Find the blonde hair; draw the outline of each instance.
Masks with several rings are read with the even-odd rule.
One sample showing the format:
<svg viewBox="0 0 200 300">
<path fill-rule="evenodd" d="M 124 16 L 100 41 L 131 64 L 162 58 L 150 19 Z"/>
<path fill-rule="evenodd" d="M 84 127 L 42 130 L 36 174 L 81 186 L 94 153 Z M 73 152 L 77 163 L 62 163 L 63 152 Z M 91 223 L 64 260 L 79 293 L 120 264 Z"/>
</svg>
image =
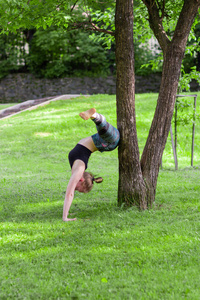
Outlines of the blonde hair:
<svg viewBox="0 0 200 300">
<path fill-rule="evenodd" d="M 100 183 L 104 180 L 102 179 L 104 178 L 100 177 L 95 178 L 93 174 L 89 172 L 84 172 L 83 176 L 85 180 L 84 179 L 83 186 L 85 190 L 85 194 L 86 193 L 90 192 L 93 186 L 93 182 Z"/>
</svg>

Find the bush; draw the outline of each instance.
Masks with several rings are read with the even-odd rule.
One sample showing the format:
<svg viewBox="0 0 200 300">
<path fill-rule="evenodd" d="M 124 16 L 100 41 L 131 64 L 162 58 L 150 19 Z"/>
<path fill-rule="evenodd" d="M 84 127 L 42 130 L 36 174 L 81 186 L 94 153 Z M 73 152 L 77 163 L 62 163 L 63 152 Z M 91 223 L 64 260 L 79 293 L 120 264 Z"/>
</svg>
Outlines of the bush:
<svg viewBox="0 0 200 300">
<path fill-rule="evenodd" d="M 21 33 L 16 33 L 18 34 L 0 35 L 0 78 L 2 78 L 9 74 L 10 72 L 17 71 L 24 65 L 24 52 L 25 50 L 23 36 Z"/>
<path fill-rule="evenodd" d="M 33 74 L 37 76 L 49 78 L 60 77 L 64 76 L 107 75 L 109 72 L 109 62 L 107 58 L 107 52 L 100 44 L 90 40 L 89 35 L 85 32 L 78 31 L 64 32 L 58 29 L 51 28 L 44 30 L 40 29 L 35 33 L 31 43 L 30 52 L 27 58 L 27 63 L 29 71 Z"/>
</svg>

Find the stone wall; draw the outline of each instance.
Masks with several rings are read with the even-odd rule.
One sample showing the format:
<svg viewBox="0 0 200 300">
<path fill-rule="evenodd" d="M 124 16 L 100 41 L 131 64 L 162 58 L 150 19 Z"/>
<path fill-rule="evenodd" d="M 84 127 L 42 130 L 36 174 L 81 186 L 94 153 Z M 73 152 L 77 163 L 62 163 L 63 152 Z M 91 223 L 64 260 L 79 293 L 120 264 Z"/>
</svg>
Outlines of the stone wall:
<svg viewBox="0 0 200 300">
<path fill-rule="evenodd" d="M 87 77 L 81 78 L 70 78 L 44 79 L 39 79 L 30 74 L 22 73 L 17 74 L 11 74 L 1 80 L 0 81 L 0 103 L 4 103 L 21 102 L 28 100 L 32 100 L 41 98 L 52 97 L 61 95 L 66 94 L 84 94 L 82 95 L 90 94 L 88 95 L 97 94 L 116 94 L 116 86 L 115 77 L 111 76 L 104 78 L 91 78 Z M 161 80 L 161 76 L 157 74 L 153 74 L 147 77 L 136 76 L 136 93 L 141 93 L 158 92 Z M 200 90 L 199 86 L 193 88 L 194 91 Z"/>
</svg>

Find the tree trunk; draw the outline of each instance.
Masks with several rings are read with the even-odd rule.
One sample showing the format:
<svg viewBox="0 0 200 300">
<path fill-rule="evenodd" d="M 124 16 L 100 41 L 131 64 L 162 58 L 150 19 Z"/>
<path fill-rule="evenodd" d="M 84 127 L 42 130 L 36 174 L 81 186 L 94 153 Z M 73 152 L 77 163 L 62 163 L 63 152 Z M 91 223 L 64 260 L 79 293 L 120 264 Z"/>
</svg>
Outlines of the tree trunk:
<svg viewBox="0 0 200 300">
<path fill-rule="evenodd" d="M 151 206 L 155 199 L 157 180 L 163 152 L 166 144 L 169 132 L 174 109 L 180 73 L 182 59 L 184 54 L 184 50 L 180 51 L 178 48 L 178 52 L 176 45 L 173 46 L 171 45 L 164 58 L 163 70 L 162 74 L 162 78 L 157 105 L 154 116 L 149 133 L 148 137 L 142 156 L 141 160 L 141 164 L 143 176 L 147 185 L 148 192 L 147 203 Z"/>
<path fill-rule="evenodd" d="M 188 37 L 195 17 L 198 11 L 200 0 L 185 0 L 178 21 L 172 40 L 170 42 L 162 28 L 161 18 L 159 18 L 158 8 L 153 0 L 143 0 L 149 11 L 149 19 L 150 25 L 154 33 L 158 40 L 163 51 L 164 59 L 161 85 L 156 109 L 154 117 L 146 144 L 142 155 L 141 162 L 142 173 L 147 187 L 147 204 L 150 205 L 154 202 L 159 168 L 170 128 L 171 120 L 173 115 L 174 107 L 180 74 L 182 60 L 184 56 L 185 49 Z M 156 26 L 159 22 L 160 26 Z"/>
<path fill-rule="evenodd" d="M 157 180 L 162 156 L 169 132 L 176 96 L 182 61 L 189 33 L 200 4 L 200 0 L 185 0 L 172 40 L 170 41 L 163 27 L 162 22 L 164 14 L 165 2 L 164 0 L 161 14 L 157 1 L 151 0 L 142 0 L 148 9 L 150 26 L 158 40 L 163 51 L 164 59 L 162 78 L 157 105 L 154 117 L 140 163 L 138 142 L 137 138 L 135 112 L 135 87 L 134 64 L 133 37 L 133 0 L 116 0 L 115 28 L 116 51 L 117 87 L 116 87 L 118 130 L 119 129 L 121 136 L 119 148 L 119 174 L 118 197 L 118 205 L 124 204 L 128 206 L 136 205 L 143 209 L 151 206 L 155 199 Z"/>
<path fill-rule="evenodd" d="M 118 196 L 118 204 L 120 205 L 124 203 L 129 206 L 132 205 L 137 205 L 142 209 L 146 209 L 146 187 L 142 175 L 140 163 L 139 149 L 138 145 L 136 129 L 135 108 L 135 87 L 134 64 L 133 32 L 133 0 L 116 0 L 116 29 L 115 33 L 116 43 L 116 58 L 117 80 L 116 96 L 117 100 L 117 122 L 121 137 L 118 153 L 119 155 L 119 173 Z"/>
</svg>

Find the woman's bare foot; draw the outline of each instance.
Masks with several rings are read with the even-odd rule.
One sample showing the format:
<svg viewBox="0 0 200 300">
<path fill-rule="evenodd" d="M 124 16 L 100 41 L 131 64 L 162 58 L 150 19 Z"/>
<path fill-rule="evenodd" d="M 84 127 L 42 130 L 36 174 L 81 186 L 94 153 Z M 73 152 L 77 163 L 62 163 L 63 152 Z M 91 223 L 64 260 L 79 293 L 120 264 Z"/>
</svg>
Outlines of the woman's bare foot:
<svg viewBox="0 0 200 300">
<path fill-rule="evenodd" d="M 94 108 L 92 108 L 88 110 L 80 113 L 79 115 L 82 119 L 87 120 L 92 117 L 92 116 L 96 111 L 96 109 Z"/>
</svg>

